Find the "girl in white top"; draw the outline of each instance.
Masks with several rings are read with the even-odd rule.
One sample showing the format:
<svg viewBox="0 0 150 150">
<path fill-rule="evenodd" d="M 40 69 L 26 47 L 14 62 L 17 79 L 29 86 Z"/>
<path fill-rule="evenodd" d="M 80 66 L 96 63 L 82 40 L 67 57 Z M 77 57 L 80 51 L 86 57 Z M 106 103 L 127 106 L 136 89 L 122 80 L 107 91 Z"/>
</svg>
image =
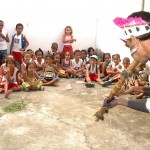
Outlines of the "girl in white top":
<svg viewBox="0 0 150 150">
<path fill-rule="evenodd" d="M 28 52 L 24 52 L 23 55 L 23 61 L 21 65 L 21 74 L 23 74 L 25 70 L 27 63 L 31 62 L 30 61 L 30 57 L 31 58 L 29 53 Z"/>
<path fill-rule="evenodd" d="M 4 23 L 1 19 L 0 22 L 0 66 L 2 63 L 2 58 L 7 55 L 7 42 L 9 42 L 9 40 L 8 33 L 3 29 L 4 25 Z"/>
<path fill-rule="evenodd" d="M 122 72 L 122 64 L 120 62 L 120 55 L 118 54 L 114 54 L 112 57 L 113 62 L 112 63 L 111 65 L 107 67 L 107 73 L 112 75 L 119 74 Z"/>
<path fill-rule="evenodd" d="M 35 58 L 34 62 L 36 67 L 36 71 L 39 76 L 42 74 L 44 61 L 43 56 L 43 52 L 39 47 L 39 49 L 35 51 Z"/>
<path fill-rule="evenodd" d="M 81 54 L 80 50 L 76 50 L 74 53 L 74 59 L 71 60 L 71 64 L 72 74 L 73 76 L 78 77 L 82 76 L 83 72 L 83 68 L 84 70 L 83 65 L 83 61 L 81 58 L 80 60 Z"/>
<path fill-rule="evenodd" d="M 111 83 L 111 82 L 118 81 L 120 78 L 121 74 L 123 70 L 122 64 L 120 63 L 121 59 L 120 61 L 120 55 L 119 54 L 115 54 L 112 56 L 112 60 L 113 62 L 109 65 L 111 66 L 108 66 L 106 71 L 107 71 L 108 76 L 107 76 L 109 80 L 103 83 L 102 86 L 103 87 L 109 86 Z"/>
<path fill-rule="evenodd" d="M 70 52 L 66 52 L 65 55 L 65 57 L 62 62 L 62 68 L 65 72 L 66 76 L 70 76 L 68 75 L 72 73 L 71 66 L 71 57 Z"/>
<path fill-rule="evenodd" d="M 15 60 L 13 58 L 9 58 L 8 60 L 7 58 L 6 65 L 6 70 L 4 70 L 5 74 L 3 75 L 2 84 L 1 82 L 2 89 L 4 92 L 4 96 L 7 97 L 8 97 L 11 92 L 14 91 L 19 91 L 21 90 L 21 86 L 17 83 L 19 82 L 18 77 L 18 70 L 15 66 Z"/>
<path fill-rule="evenodd" d="M 9 54 L 10 55 L 5 56 L 5 59 L 2 61 L 4 61 L 2 65 L 0 67 L 0 86 L 1 84 L 2 79 L 5 74 L 6 67 L 6 63 L 7 59 L 12 58 L 13 60 L 13 56 Z M 3 58 L 4 58 L 4 57 L 3 56 Z"/>
</svg>

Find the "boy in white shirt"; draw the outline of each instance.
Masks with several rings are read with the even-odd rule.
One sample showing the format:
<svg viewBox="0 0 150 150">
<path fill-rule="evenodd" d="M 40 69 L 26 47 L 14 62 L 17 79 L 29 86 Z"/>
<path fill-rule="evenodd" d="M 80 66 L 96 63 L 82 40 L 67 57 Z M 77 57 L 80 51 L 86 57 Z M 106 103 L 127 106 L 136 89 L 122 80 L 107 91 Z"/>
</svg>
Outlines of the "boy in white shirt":
<svg viewBox="0 0 150 150">
<path fill-rule="evenodd" d="M 15 61 L 19 62 L 20 66 L 22 62 L 22 52 L 25 51 L 25 50 L 29 44 L 29 43 L 26 37 L 24 37 L 26 36 L 22 34 L 23 29 L 23 25 L 20 23 L 19 22 L 16 26 L 16 32 L 17 30 L 16 34 L 13 35 L 10 47 L 10 52 L 13 56 L 15 60 Z"/>
</svg>

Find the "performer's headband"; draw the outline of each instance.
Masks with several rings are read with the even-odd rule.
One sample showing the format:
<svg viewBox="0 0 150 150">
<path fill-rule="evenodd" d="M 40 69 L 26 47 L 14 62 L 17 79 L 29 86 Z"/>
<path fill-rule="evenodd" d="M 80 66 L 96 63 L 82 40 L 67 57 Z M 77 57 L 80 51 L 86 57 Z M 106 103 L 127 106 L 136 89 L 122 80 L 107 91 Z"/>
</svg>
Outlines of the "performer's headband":
<svg viewBox="0 0 150 150">
<path fill-rule="evenodd" d="M 131 17 L 126 19 L 122 18 L 118 18 L 118 17 L 114 19 L 113 22 L 123 30 L 123 35 L 122 39 L 127 40 L 125 39 L 130 39 L 132 35 L 136 37 L 150 32 L 150 23 L 148 23 L 141 18 L 142 17 L 137 18 L 137 17 L 135 18 Z"/>
</svg>

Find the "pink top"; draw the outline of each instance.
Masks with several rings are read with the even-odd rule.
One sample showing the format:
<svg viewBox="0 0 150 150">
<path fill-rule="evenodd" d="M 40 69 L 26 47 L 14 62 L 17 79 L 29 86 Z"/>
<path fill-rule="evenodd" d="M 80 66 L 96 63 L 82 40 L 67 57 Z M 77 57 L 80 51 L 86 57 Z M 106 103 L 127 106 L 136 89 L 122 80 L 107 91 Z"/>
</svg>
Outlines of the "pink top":
<svg viewBox="0 0 150 150">
<path fill-rule="evenodd" d="M 70 40 L 74 38 L 73 37 L 72 35 L 67 36 L 69 35 L 64 35 L 64 39 L 66 40 Z M 66 43 L 63 44 L 65 45 L 71 45 L 71 43 L 70 42 L 66 42 Z"/>
</svg>

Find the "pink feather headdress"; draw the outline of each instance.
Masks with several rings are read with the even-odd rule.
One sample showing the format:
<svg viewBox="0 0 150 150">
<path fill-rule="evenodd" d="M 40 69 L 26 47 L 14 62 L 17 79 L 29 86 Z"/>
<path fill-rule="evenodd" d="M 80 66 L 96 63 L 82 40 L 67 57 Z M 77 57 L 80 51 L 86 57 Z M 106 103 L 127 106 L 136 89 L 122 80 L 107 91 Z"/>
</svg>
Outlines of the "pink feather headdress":
<svg viewBox="0 0 150 150">
<path fill-rule="evenodd" d="M 131 17 L 126 19 L 117 17 L 117 18 L 114 19 L 113 22 L 122 29 L 123 29 L 123 35 L 124 35 L 123 39 L 128 39 L 132 36 L 130 35 L 136 36 L 136 37 L 150 32 L 150 25 L 140 17 L 139 18 L 135 17 L 136 18 Z"/>
</svg>

